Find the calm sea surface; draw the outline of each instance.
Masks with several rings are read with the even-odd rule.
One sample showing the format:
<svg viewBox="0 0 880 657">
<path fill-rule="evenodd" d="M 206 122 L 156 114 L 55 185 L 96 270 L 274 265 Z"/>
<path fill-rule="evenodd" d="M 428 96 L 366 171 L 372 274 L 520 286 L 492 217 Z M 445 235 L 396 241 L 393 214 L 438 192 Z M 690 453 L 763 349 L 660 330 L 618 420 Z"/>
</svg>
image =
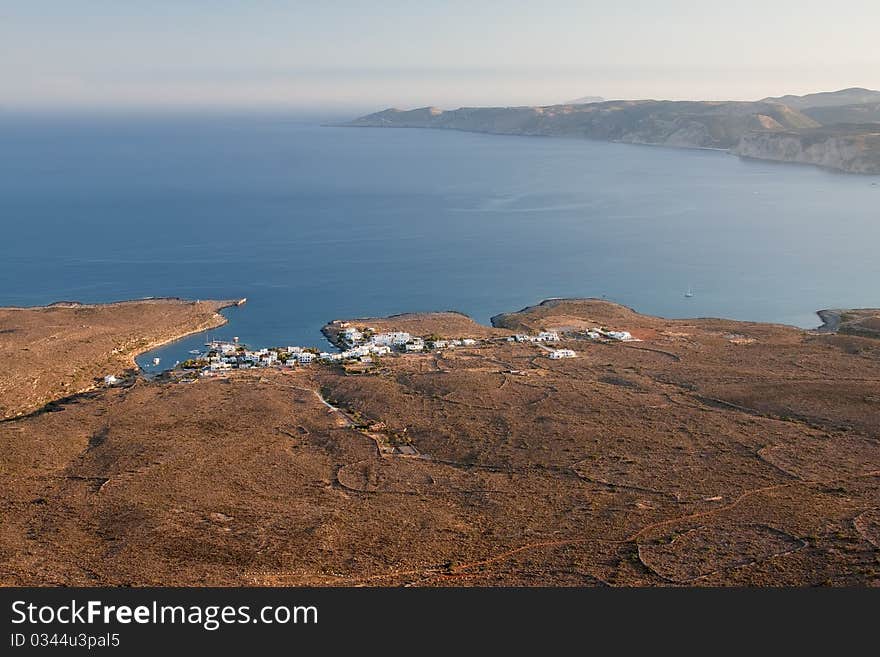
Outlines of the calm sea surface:
<svg viewBox="0 0 880 657">
<path fill-rule="evenodd" d="M 880 177 L 847 176 L 808 167 L 743 161 L 719 152 L 679 150 L 563 139 L 508 137 L 437 131 L 327 128 L 279 116 L 194 117 L 24 118 L 0 116 L 0 305 L 31 305 L 63 300 L 98 302 L 149 296 L 249 299 L 245 307 L 225 311 L 230 324 L 212 333 L 216 337 L 238 336 L 253 347 L 283 344 L 325 345 L 319 329 L 328 319 L 456 308 L 486 323 L 491 315 L 557 296 L 606 296 L 643 312 L 673 317 L 714 316 L 815 326 L 817 308 L 880 306 Z M 164 368 L 206 340 L 203 334 L 159 350 Z"/>
</svg>

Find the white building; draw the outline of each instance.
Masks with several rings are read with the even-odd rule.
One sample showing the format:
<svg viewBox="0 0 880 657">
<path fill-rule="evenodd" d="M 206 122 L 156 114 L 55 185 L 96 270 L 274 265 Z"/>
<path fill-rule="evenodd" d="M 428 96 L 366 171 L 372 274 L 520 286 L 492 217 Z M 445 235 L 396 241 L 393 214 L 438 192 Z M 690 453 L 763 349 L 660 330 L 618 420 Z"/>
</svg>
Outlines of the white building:
<svg viewBox="0 0 880 657">
<path fill-rule="evenodd" d="M 352 345 L 359 343 L 363 340 L 363 334 L 358 330 L 354 327 L 348 327 L 343 330 L 341 334 L 343 340 Z"/>
<path fill-rule="evenodd" d="M 462 345 L 467 346 L 472 346 L 476 345 L 476 339 L 466 338 L 461 341 Z"/>
<path fill-rule="evenodd" d="M 382 345 L 389 346 L 393 344 L 394 334 L 392 333 L 379 333 L 373 335 L 370 339 L 370 343 L 377 345 Z"/>
<path fill-rule="evenodd" d="M 558 332 L 554 331 L 543 331 L 538 334 L 537 341 L 550 342 L 555 342 L 560 340 Z"/>
<path fill-rule="evenodd" d="M 408 343 L 413 339 L 411 335 L 407 332 L 396 332 L 392 334 L 392 346 L 402 347 Z"/>
<path fill-rule="evenodd" d="M 624 341 L 628 341 L 633 339 L 631 334 L 627 331 L 608 331 L 607 336 L 614 339 Z"/>
<path fill-rule="evenodd" d="M 558 349 L 550 352 L 549 357 L 551 359 L 557 359 L 572 358 L 576 357 L 576 353 L 570 349 Z"/>
<path fill-rule="evenodd" d="M 303 351 L 297 354 L 297 359 L 300 364 L 309 364 L 313 362 L 315 355 L 310 352 Z"/>
<path fill-rule="evenodd" d="M 121 381 L 115 375 L 111 374 L 104 377 L 104 381 L 105 385 L 112 386 L 117 384 Z"/>
</svg>

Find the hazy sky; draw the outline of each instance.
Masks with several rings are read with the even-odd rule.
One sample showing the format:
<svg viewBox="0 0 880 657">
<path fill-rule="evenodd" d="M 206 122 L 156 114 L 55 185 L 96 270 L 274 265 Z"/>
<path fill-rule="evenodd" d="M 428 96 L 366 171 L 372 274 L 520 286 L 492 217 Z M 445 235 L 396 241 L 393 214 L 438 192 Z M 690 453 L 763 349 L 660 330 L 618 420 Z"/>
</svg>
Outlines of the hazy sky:
<svg viewBox="0 0 880 657">
<path fill-rule="evenodd" d="M 0 107 L 289 107 L 370 110 L 389 106 L 547 104 L 592 94 L 612 98 L 727 98 L 740 99 L 859 86 L 880 88 L 880 0 L 769 0 L 557 1 L 529 2 L 390 0 L 350 2 L 325 0 L 0 0 Z"/>
</svg>

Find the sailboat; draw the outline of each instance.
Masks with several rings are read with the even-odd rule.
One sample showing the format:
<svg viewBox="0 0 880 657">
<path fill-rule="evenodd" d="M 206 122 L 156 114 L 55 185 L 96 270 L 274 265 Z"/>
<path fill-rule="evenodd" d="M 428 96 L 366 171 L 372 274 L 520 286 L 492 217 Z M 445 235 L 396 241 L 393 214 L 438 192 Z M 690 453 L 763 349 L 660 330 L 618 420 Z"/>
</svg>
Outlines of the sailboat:
<svg viewBox="0 0 880 657">
<path fill-rule="evenodd" d="M 685 298 L 690 298 L 694 296 L 693 289 L 689 286 L 687 290 L 684 295 Z"/>
</svg>

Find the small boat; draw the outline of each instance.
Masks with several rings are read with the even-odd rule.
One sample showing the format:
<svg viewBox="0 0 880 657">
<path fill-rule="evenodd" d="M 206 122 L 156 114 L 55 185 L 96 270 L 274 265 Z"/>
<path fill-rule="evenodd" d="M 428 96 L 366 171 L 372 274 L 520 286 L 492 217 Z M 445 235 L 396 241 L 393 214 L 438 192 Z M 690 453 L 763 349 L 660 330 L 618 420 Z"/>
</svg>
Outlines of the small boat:
<svg viewBox="0 0 880 657">
<path fill-rule="evenodd" d="M 189 350 L 190 355 L 191 354 L 197 355 L 201 352 L 197 349 L 192 349 L 194 350 Z"/>
<path fill-rule="evenodd" d="M 688 290 L 685 292 L 684 297 L 686 298 L 690 298 L 694 296 L 694 294 L 691 287 L 688 287 Z"/>
<path fill-rule="evenodd" d="M 160 358 L 158 357 L 154 357 L 153 360 L 153 364 L 154 366 L 158 366 L 160 363 Z"/>
</svg>

